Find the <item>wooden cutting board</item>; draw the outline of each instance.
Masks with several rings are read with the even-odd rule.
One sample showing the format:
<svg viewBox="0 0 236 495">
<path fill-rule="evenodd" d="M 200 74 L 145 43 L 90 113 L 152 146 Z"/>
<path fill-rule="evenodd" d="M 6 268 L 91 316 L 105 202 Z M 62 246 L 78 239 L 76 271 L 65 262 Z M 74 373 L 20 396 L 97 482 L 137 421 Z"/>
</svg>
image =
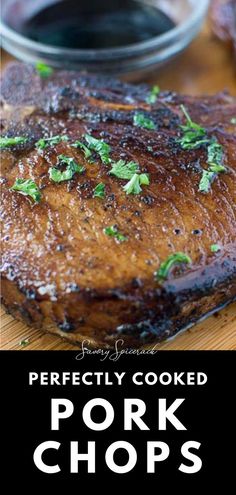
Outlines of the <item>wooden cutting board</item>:
<svg viewBox="0 0 236 495">
<path fill-rule="evenodd" d="M 201 34 L 183 54 L 166 66 L 153 72 L 151 77 L 146 78 L 147 82 L 160 85 L 162 89 L 168 89 L 187 94 L 198 95 L 205 93 L 213 93 L 227 89 L 236 96 L 236 69 L 232 54 L 212 36 L 208 25 L 206 25 Z M 172 341 L 158 345 L 160 349 L 185 350 L 236 350 L 236 302 L 225 309 L 178 336 Z M 1 349 L 36 350 L 60 350 L 75 349 L 75 347 L 57 337 L 44 334 L 38 330 L 32 329 L 15 320 L 11 316 L 7 315 L 3 309 L 1 315 Z M 4 52 L 3 57 L 4 64 L 12 58 Z M 26 346 L 20 345 L 20 341 L 26 341 Z"/>
</svg>

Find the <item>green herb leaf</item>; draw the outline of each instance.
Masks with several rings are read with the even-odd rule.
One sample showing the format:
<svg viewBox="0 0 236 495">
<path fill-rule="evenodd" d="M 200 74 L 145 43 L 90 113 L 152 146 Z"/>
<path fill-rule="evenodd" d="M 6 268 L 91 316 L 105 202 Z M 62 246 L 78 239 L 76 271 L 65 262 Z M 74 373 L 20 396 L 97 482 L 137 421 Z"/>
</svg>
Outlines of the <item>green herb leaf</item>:
<svg viewBox="0 0 236 495">
<path fill-rule="evenodd" d="M 215 173 L 216 174 L 221 173 L 226 171 L 226 169 L 224 165 L 212 164 L 211 164 L 209 168 L 210 171 Z"/>
<path fill-rule="evenodd" d="M 37 62 L 35 66 L 36 69 L 40 76 L 40 77 L 45 78 L 47 78 L 51 76 L 54 71 L 51 67 L 46 64 L 42 62 Z"/>
<path fill-rule="evenodd" d="M 14 185 L 10 188 L 10 190 L 19 192 L 20 193 L 26 196 L 31 196 L 34 201 L 38 203 L 39 202 L 41 198 L 41 194 L 38 187 L 34 181 L 30 179 L 25 179 L 17 178 L 15 181 Z"/>
<path fill-rule="evenodd" d="M 168 278 L 169 272 L 173 265 L 185 263 L 186 264 L 191 264 L 192 262 L 191 258 L 187 255 L 186 254 L 181 252 L 177 252 L 169 256 L 165 261 L 161 263 L 159 270 L 155 273 L 155 277 L 158 281 L 162 281 L 167 279 Z"/>
<path fill-rule="evenodd" d="M 215 177 L 215 173 L 207 170 L 204 170 L 202 174 L 202 177 L 199 184 L 199 191 L 202 192 L 209 192 L 211 185 Z"/>
<path fill-rule="evenodd" d="M 231 124 L 236 125 L 236 117 L 234 117 L 230 120 Z"/>
<path fill-rule="evenodd" d="M 93 195 L 94 198 L 99 197 L 97 198 L 104 199 L 105 197 L 105 185 L 102 183 L 100 183 L 95 187 Z"/>
<path fill-rule="evenodd" d="M 197 123 L 193 122 L 184 105 L 181 105 L 181 108 L 186 118 L 186 124 L 180 126 L 183 131 L 183 137 L 177 140 L 183 149 L 195 149 L 209 142 L 206 135 L 206 130 L 201 126 Z"/>
<path fill-rule="evenodd" d="M 108 236 L 113 237 L 119 242 L 123 242 L 128 240 L 128 238 L 119 232 L 116 226 L 109 226 L 111 227 L 107 227 L 104 229 L 104 233 Z"/>
<path fill-rule="evenodd" d="M 183 149 L 188 149 L 192 150 L 197 148 L 203 145 L 203 144 L 207 145 L 207 162 L 209 166 L 208 169 L 203 171 L 199 186 L 199 192 L 209 192 L 211 184 L 218 173 L 225 172 L 226 169 L 223 163 L 223 156 L 224 154 L 222 145 L 214 138 L 209 138 L 205 129 L 199 125 L 193 122 L 186 109 L 182 104 L 181 108 L 185 116 L 187 121 L 186 125 L 182 125 L 183 135 L 181 139 L 177 139 Z"/>
<path fill-rule="evenodd" d="M 221 247 L 217 244 L 212 244 L 210 248 L 212 253 L 216 253 L 221 250 Z"/>
<path fill-rule="evenodd" d="M 140 185 L 148 185 L 150 184 L 149 175 L 147 174 L 140 174 L 139 177 L 139 181 Z"/>
<path fill-rule="evenodd" d="M 68 141 L 68 136 L 64 135 L 61 136 L 59 135 L 55 136 L 53 136 L 49 138 L 43 138 L 36 142 L 35 146 L 39 149 L 43 150 L 44 149 L 50 146 L 52 146 L 64 141 Z"/>
<path fill-rule="evenodd" d="M 23 339 L 19 341 L 19 346 L 24 347 L 28 346 L 30 342 L 31 341 L 27 338 L 25 339 Z"/>
<path fill-rule="evenodd" d="M 223 164 L 223 146 L 214 139 L 209 142 L 207 149 L 208 156 L 207 160 L 208 166 L 208 170 L 204 170 L 202 176 L 199 186 L 199 192 L 209 192 L 212 183 L 214 179 L 217 175 L 219 173 L 225 172 L 227 170 Z"/>
<path fill-rule="evenodd" d="M 102 140 L 97 139 L 87 134 L 86 133 L 85 138 L 85 139 L 88 145 L 89 150 L 95 152 L 99 155 L 101 159 L 104 164 L 109 164 L 111 160 L 109 156 L 110 152 L 110 146 Z"/>
<path fill-rule="evenodd" d="M 123 188 L 127 195 L 130 194 L 138 194 L 143 191 L 142 190 L 141 185 L 149 185 L 149 183 L 150 183 L 148 174 L 139 174 L 135 173 L 132 177 L 131 179 Z"/>
<path fill-rule="evenodd" d="M 150 130 L 155 130 L 156 128 L 156 124 L 148 117 L 145 114 L 141 113 L 135 113 L 133 121 L 134 125 L 136 126 Z"/>
<path fill-rule="evenodd" d="M 15 137 L 0 137 L 0 149 L 11 146 L 16 146 L 14 145 L 22 144 L 28 141 L 28 138 L 24 137 L 19 136 Z"/>
<path fill-rule="evenodd" d="M 90 159 L 92 155 L 92 153 L 87 146 L 83 143 L 79 141 L 76 141 L 76 142 L 72 144 L 72 146 L 78 148 L 82 149 L 82 150 L 84 153 L 84 155 L 86 159 Z"/>
<path fill-rule="evenodd" d="M 151 105 L 155 103 L 160 92 L 160 90 L 159 86 L 155 85 L 152 89 L 149 95 L 146 100 L 147 103 Z"/>
<path fill-rule="evenodd" d="M 212 140 L 208 146 L 207 151 L 208 155 L 207 162 L 210 166 L 210 170 L 212 166 L 216 167 L 216 169 L 211 171 L 219 172 L 224 171 L 226 170 L 222 163 L 223 161 L 223 157 L 224 153 L 223 150 L 223 146 L 215 140 Z"/>
<path fill-rule="evenodd" d="M 55 167 L 50 167 L 49 170 L 49 176 L 52 181 L 60 183 L 59 182 L 70 180 L 72 179 L 75 173 L 81 173 L 84 171 L 84 167 L 76 163 L 74 159 L 70 157 L 68 157 L 64 155 L 59 155 L 58 160 L 59 158 L 59 165 L 67 165 L 66 170 L 62 171 Z"/>
<path fill-rule="evenodd" d="M 128 163 L 122 160 L 118 160 L 120 161 L 114 162 L 112 163 L 112 167 L 109 173 L 116 176 L 117 178 L 124 179 L 131 179 L 135 173 L 139 172 L 139 165 L 135 162 L 128 162 Z"/>
</svg>

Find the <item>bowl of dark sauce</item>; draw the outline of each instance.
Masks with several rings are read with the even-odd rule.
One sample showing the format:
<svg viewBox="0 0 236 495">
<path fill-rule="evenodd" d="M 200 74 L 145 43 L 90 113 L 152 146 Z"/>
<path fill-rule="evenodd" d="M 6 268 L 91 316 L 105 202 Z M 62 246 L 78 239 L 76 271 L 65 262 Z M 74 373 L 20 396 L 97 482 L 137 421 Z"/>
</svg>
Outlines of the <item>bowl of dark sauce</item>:
<svg viewBox="0 0 236 495">
<path fill-rule="evenodd" d="M 40 60 L 54 67 L 69 69 L 77 69 L 95 73 L 130 74 L 149 70 L 162 64 L 186 48 L 199 31 L 207 11 L 209 0 L 141 0 L 2 0 L 2 12 L 1 27 L 2 45 L 10 53 L 22 60 L 34 63 Z"/>
</svg>

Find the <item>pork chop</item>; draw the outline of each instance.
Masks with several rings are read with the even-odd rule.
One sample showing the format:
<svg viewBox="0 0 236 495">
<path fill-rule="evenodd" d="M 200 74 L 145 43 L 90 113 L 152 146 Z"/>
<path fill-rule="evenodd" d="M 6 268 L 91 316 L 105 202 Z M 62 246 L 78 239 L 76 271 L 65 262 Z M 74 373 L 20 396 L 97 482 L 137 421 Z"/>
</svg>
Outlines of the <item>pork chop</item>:
<svg viewBox="0 0 236 495">
<path fill-rule="evenodd" d="M 193 97 L 166 92 L 144 85 L 131 85 L 109 78 L 64 71 L 42 74 L 29 65 L 14 63 L 6 69 L 2 83 L 3 114 L 2 125 L 2 299 L 7 310 L 17 318 L 44 331 L 57 334 L 77 345 L 87 338 L 93 347 L 111 347 L 116 339 L 122 338 L 127 346 L 136 347 L 169 338 L 209 313 L 234 300 L 236 293 L 236 99 L 224 93 L 213 96 Z"/>
</svg>

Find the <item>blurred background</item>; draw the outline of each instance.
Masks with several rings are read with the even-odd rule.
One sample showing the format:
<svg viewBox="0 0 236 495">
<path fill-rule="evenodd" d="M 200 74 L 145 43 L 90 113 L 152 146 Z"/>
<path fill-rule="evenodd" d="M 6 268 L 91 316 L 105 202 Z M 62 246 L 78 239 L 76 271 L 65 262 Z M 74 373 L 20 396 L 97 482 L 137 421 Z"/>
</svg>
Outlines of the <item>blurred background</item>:
<svg viewBox="0 0 236 495">
<path fill-rule="evenodd" d="M 153 84 L 158 84 L 163 88 L 191 94 L 214 93 L 226 89 L 236 95 L 236 0 L 150 0 L 105 0 L 101 2 L 97 0 L 2 0 L 1 17 L 2 45 L 6 49 L 2 51 L 2 66 L 15 57 L 34 63 L 38 59 L 49 64 L 66 68 L 76 68 L 93 72 L 103 72 L 118 75 L 127 80 L 144 80 Z"/>
</svg>

